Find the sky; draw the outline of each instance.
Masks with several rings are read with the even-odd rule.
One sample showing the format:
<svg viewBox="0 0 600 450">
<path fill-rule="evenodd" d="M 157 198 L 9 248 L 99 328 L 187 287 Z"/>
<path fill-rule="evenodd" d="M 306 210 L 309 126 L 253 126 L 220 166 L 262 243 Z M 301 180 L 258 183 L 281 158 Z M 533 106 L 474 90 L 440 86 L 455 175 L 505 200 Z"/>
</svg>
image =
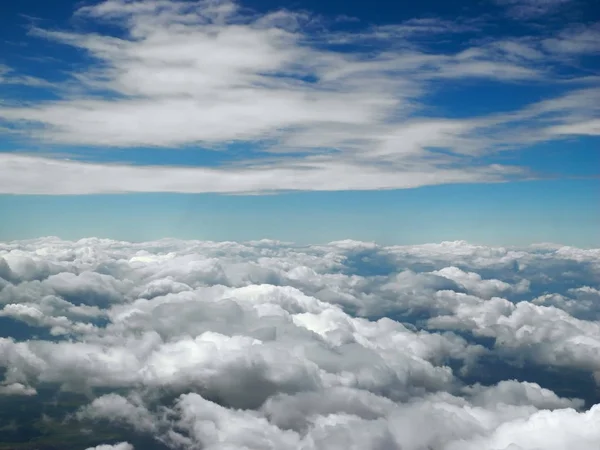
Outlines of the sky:
<svg viewBox="0 0 600 450">
<path fill-rule="evenodd" d="M 88 450 L 266 450 L 481 450 L 597 450 L 600 432 L 600 5 L 596 0 L 497 0 L 396 2 L 252 0 L 247 2 L 146 0 L 62 1 L 0 2 L 0 425 L 1 439 L 40 447 L 69 445 Z"/>
<path fill-rule="evenodd" d="M 0 240 L 10 240 L 52 235 L 70 239 L 92 236 L 138 241 L 170 236 L 185 239 L 246 240 L 269 238 L 310 244 L 348 238 L 400 245 L 461 239 L 489 245 L 523 245 L 535 242 L 556 242 L 583 247 L 600 246 L 600 151 L 600 4 L 591 0 L 490 0 L 455 2 L 261 1 L 123 1 L 86 2 L 25 0 L 0 4 Z"/>
</svg>

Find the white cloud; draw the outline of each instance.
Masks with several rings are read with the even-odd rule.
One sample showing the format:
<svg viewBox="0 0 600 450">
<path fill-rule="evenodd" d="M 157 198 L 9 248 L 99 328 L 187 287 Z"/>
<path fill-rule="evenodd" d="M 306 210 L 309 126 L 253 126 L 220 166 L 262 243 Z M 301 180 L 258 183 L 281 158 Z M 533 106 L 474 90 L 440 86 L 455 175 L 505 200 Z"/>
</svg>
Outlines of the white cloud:
<svg viewBox="0 0 600 450">
<path fill-rule="evenodd" d="M 487 280 L 483 280 L 481 276 L 474 272 L 466 272 L 456 267 L 450 266 L 432 273 L 455 281 L 471 292 L 483 298 L 489 298 L 500 295 L 505 292 L 513 289 L 519 292 L 526 292 L 529 284 L 527 280 L 522 280 L 518 285 L 513 287 L 508 283 L 495 279 Z"/>
<path fill-rule="evenodd" d="M 128 399 L 116 394 L 108 394 L 93 400 L 89 405 L 77 412 L 78 419 L 82 420 L 89 419 L 94 420 L 100 418 L 107 419 L 114 422 L 123 422 L 130 425 L 139 430 L 152 433 L 158 431 L 154 419 L 149 411 L 140 403 L 140 399 L 134 398 Z"/>
<path fill-rule="evenodd" d="M 547 366 L 600 374 L 599 322 L 585 318 L 596 311 L 600 277 L 599 250 L 546 245 L 517 248 L 490 248 L 461 242 L 393 247 L 350 241 L 304 247 L 270 241 L 246 243 L 165 240 L 137 244 L 93 238 L 72 242 L 46 238 L 0 243 L 3 282 L 0 292 L 1 317 L 53 332 L 54 340 L 0 338 L 0 367 L 5 369 L 1 395 L 36 395 L 36 389 L 54 384 L 89 395 L 91 401 L 70 418 L 89 425 L 99 420 L 134 429 L 173 448 L 326 449 L 335 448 L 472 449 L 563 449 L 566 443 L 588 450 L 598 444 L 597 409 L 575 396 L 591 394 L 583 391 L 556 393 L 545 386 Z M 490 384 L 469 381 L 494 369 L 485 365 L 490 360 L 508 365 L 523 362 L 540 372 L 540 384 L 506 377 Z M 473 338 L 491 338 L 495 344 L 484 349 Z M 411 324 L 393 320 L 413 314 L 418 318 Z M 425 326 L 458 330 L 462 333 L 442 332 Z M 106 448 L 131 449 L 127 442 Z M 543 294 L 539 286 L 551 287 L 555 291 Z M 517 299 L 532 299 L 515 303 L 497 295 Z"/>
<path fill-rule="evenodd" d="M 15 71 L 9 67 L 3 64 L 0 64 L 0 85 L 22 85 L 27 86 L 48 88 L 55 87 L 52 83 L 47 81 L 42 78 L 32 76 L 28 75 L 22 75 L 15 73 Z"/>
<path fill-rule="evenodd" d="M 448 446 L 448 450 L 466 450 L 486 448 L 492 450 L 503 450 L 508 449 L 513 450 L 538 449 L 559 450 L 574 445 L 582 449 L 593 449 L 600 437 L 600 431 L 592 425 L 600 416 L 600 407 L 594 406 L 591 410 L 581 414 L 571 409 L 567 409 L 554 412 L 540 411 L 525 420 L 516 421 L 504 424 L 496 429 L 491 436 L 479 437 L 467 443 L 454 443 Z"/>
<path fill-rule="evenodd" d="M 484 303 L 474 298 L 452 292 L 438 293 L 446 299 L 454 297 L 455 307 L 451 315 L 442 315 L 429 320 L 430 326 L 440 328 L 469 330 L 480 336 L 494 337 L 496 349 L 520 360 L 525 360 L 562 367 L 582 368 L 594 372 L 600 372 L 600 360 L 597 356 L 600 348 L 600 341 L 597 336 L 600 332 L 600 323 L 577 319 L 560 309 L 553 307 L 538 306 L 528 302 L 512 303 L 502 298 L 494 298 Z"/>
<path fill-rule="evenodd" d="M 599 42 L 600 34 L 600 24 L 595 23 L 589 26 L 581 25 L 572 26 L 562 31 L 557 35 L 547 39 L 542 43 L 548 51 L 566 55 L 586 54 L 591 55 L 596 54 L 600 52 L 600 46 Z"/>
<path fill-rule="evenodd" d="M 583 404 L 582 400 L 561 398 L 553 392 L 547 389 L 542 388 L 538 384 L 525 382 L 518 382 L 514 380 L 507 380 L 499 382 L 496 386 L 488 387 L 484 387 L 480 385 L 470 386 L 464 389 L 472 396 L 470 399 L 472 403 L 478 406 L 496 406 L 500 404 L 521 406 L 532 405 L 540 409 L 550 409 L 581 408 Z"/>
<path fill-rule="evenodd" d="M 133 446 L 130 444 L 126 442 L 122 442 L 114 445 L 110 445 L 106 444 L 88 448 L 87 450 L 133 450 Z"/>
<path fill-rule="evenodd" d="M 532 303 L 544 306 L 552 306 L 566 311 L 575 317 L 587 320 L 597 320 L 600 316 L 600 290 L 589 286 L 581 286 L 581 287 L 569 289 L 567 293 L 563 294 L 553 293 L 544 294 L 532 300 Z"/>
<path fill-rule="evenodd" d="M 29 386 L 24 385 L 20 383 L 10 383 L 12 384 L 0 385 L 0 395 L 19 395 L 28 396 L 37 395 L 37 390 Z"/>
<path fill-rule="evenodd" d="M 572 0 L 494 0 L 498 4 L 507 7 L 507 11 L 509 15 L 517 19 L 537 19 L 557 12 L 570 3 L 572 3 Z"/>
<path fill-rule="evenodd" d="M 533 450 L 540 448 L 564 448 L 565 442 L 576 443 L 583 449 L 592 449 L 599 430 L 590 425 L 597 414 L 597 407 L 583 414 L 570 409 L 536 411 L 535 407 L 505 404 L 496 408 L 473 406 L 463 399 L 448 395 L 427 397 L 408 404 L 401 405 L 390 403 L 384 406 L 381 398 L 360 397 L 358 393 L 350 391 L 335 393 L 330 391 L 323 394 L 326 398 L 311 396 L 279 397 L 262 411 L 236 410 L 225 408 L 194 393 L 181 395 L 168 417 L 177 424 L 177 431 L 173 430 L 162 437 L 163 441 L 188 447 L 201 442 L 205 448 L 215 449 L 236 448 L 259 449 L 263 448 L 282 449 L 402 448 L 412 450 L 427 448 L 450 450 L 466 448 L 489 448 L 499 449 L 514 448 Z M 158 427 L 166 423 L 160 415 L 153 415 Z M 111 402 L 127 402 L 127 399 L 111 397 Z M 562 420 L 566 421 L 565 428 L 555 426 Z M 327 412 L 333 410 L 340 411 L 340 407 L 353 412 Z M 101 411 L 92 404 L 87 410 Z M 294 407 L 300 408 L 301 414 L 296 414 Z M 103 396 L 97 402 L 107 403 Z"/>
<path fill-rule="evenodd" d="M 40 194 L 45 195 L 139 192 L 175 192 L 192 193 L 213 192 L 222 193 L 263 192 L 287 190 L 319 190 L 334 191 L 347 189 L 351 178 L 353 188 L 362 190 L 412 188 L 430 184 L 453 183 L 498 182 L 504 181 L 505 177 L 522 174 L 522 170 L 515 167 L 493 165 L 470 169 L 435 169 L 425 166 L 397 170 L 393 167 L 371 167 L 353 163 L 341 163 L 331 159 L 317 159 L 313 162 L 307 161 L 301 164 L 256 166 L 244 168 L 223 168 L 143 166 L 96 164 L 0 154 L 0 192 L 16 194 Z"/>
<path fill-rule="evenodd" d="M 74 72 L 58 89 L 59 100 L 0 106 L 0 117 L 15 131 L 57 146 L 73 156 L 73 161 L 3 155 L 0 192 L 68 194 L 114 192 L 258 192 L 282 190 L 397 189 L 444 183 L 486 182 L 529 177 L 527 170 L 484 164 L 477 157 L 571 135 L 595 135 L 594 101 L 560 106 L 563 97 L 555 98 L 556 116 L 548 123 L 538 103 L 512 113 L 459 119 L 443 117 L 427 103 L 427 96 L 460 80 L 477 78 L 491 81 L 541 83 L 554 82 L 565 67 L 573 67 L 573 58 L 595 52 L 597 29 L 592 26 L 565 30 L 554 37 L 504 38 L 494 42 L 468 42 L 453 52 L 440 52 L 428 47 L 426 37 L 477 30 L 478 21 L 448 22 L 433 18 L 415 19 L 353 34 L 329 31 L 324 20 L 304 13 L 277 11 L 266 14 L 251 13 L 230 2 L 107 1 L 79 8 L 75 14 L 82 26 L 76 31 L 33 29 L 32 34 L 56 44 L 70 45 L 92 57 L 92 63 L 82 71 Z M 218 167 L 176 168 L 97 164 L 83 165 L 76 160 L 88 158 L 77 147 L 163 147 L 200 146 L 199 151 L 225 151 L 236 141 L 250 149 L 244 160 Z M 119 37 L 85 30 L 106 22 L 123 30 Z M 538 8 L 558 2 L 529 2 L 525 6 Z M 376 42 L 375 51 L 361 51 L 363 44 Z M 356 51 L 341 51 L 339 45 L 351 45 Z M 268 159 L 259 150 L 273 154 Z"/>
<path fill-rule="evenodd" d="M 558 125 L 554 127 L 550 128 L 549 132 L 551 133 L 569 135 L 592 135 L 590 136 L 600 135 L 600 120 L 591 120 L 567 125 Z"/>
</svg>

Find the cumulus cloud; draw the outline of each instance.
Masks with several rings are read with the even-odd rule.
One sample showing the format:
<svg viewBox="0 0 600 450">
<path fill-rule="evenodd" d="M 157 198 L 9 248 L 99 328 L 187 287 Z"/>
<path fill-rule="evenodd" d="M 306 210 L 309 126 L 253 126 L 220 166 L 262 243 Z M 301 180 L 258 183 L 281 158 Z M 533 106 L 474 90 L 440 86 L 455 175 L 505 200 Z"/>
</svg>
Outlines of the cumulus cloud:
<svg viewBox="0 0 600 450">
<path fill-rule="evenodd" d="M 457 308 L 452 316 L 440 316 L 429 320 L 432 326 L 451 329 L 455 328 L 471 330 L 478 334 L 495 338 L 497 347 L 513 354 L 517 357 L 536 360 L 542 363 L 568 367 L 579 367 L 598 372 L 600 368 L 600 361 L 596 356 L 600 347 L 600 342 L 596 337 L 600 331 L 600 323 L 575 319 L 567 313 L 557 308 L 539 306 L 526 302 L 521 302 L 516 305 L 505 300 L 496 298 L 484 303 L 472 304 L 466 299 L 459 299 Z"/>
<path fill-rule="evenodd" d="M 532 300 L 533 303 L 544 306 L 553 306 L 566 311 L 577 318 L 598 320 L 600 317 L 600 290 L 587 286 L 583 286 L 576 288 L 571 288 L 565 295 L 556 293 L 542 295 Z"/>
<path fill-rule="evenodd" d="M 20 383 L 12 383 L 10 384 L 0 385 L 0 395 L 18 395 L 31 396 L 36 394 L 37 392 L 35 389 L 29 386 L 26 386 Z"/>
<path fill-rule="evenodd" d="M 134 430 L 172 448 L 246 448 L 263 449 L 398 448 L 416 450 L 565 448 L 566 443 L 585 449 L 595 448 L 600 431 L 596 426 L 598 410 L 592 387 L 554 391 L 547 385 L 552 368 L 565 369 L 591 379 L 600 375 L 600 326 L 596 320 L 600 267 L 599 250 L 545 245 L 517 248 L 495 248 L 471 245 L 465 242 L 386 247 L 349 240 L 316 246 L 299 246 L 271 241 L 242 243 L 165 240 L 147 243 L 131 243 L 91 238 L 73 242 L 47 238 L 0 243 L 3 282 L 0 291 L 1 317 L 49 333 L 49 338 L 0 337 L 0 367 L 4 368 L 0 394 L 34 396 L 40 388 L 56 387 L 86 394 L 90 400 L 68 419 L 83 424 L 106 423 Z M 537 380 L 515 378 L 524 363 Z M 488 381 L 500 363 L 503 378 Z M 128 443 L 98 448 L 132 449 Z"/>
<path fill-rule="evenodd" d="M 108 445 L 106 444 L 88 448 L 87 450 L 133 450 L 133 446 L 130 444 L 126 442 L 122 442 L 114 445 Z"/>
</svg>

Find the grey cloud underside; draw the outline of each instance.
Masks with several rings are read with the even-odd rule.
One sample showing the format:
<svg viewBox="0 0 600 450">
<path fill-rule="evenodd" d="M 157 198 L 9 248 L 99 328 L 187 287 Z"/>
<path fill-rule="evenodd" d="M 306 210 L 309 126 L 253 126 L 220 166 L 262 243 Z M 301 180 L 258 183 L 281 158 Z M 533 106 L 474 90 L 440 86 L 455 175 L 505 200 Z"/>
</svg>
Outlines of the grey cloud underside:
<svg viewBox="0 0 600 450">
<path fill-rule="evenodd" d="M 138 244 L 93 238 L 72 242 L 48 238 L 0 243 L 0 316 L 4 337 L 0 338 L 0 367 L 5 367 L 0 395 L 36 396 L 36 391 L 51 385 L 88 394 L 90 401 L 69 419 L 78 424 L 108 421 L 152 437 L 171 448 L 239 449 L 401 449 L 405 450 L 532 449 L 596 449 L 600 434 L 595 378 L 600 380 L 600 250 L 544 245 L 521 248 L 489 248 L 461 242 L 389 247 L 354 241 L 341 241 L 319 246 L 298 246 L 272 241 L 242 243 L 164 240 Z M 95 450 L 131 450 L 125 441 Z M 19 328 L 30 336 L 16 336 Z"/>
<path fill-rule="evenodd" d="M 331 30 L 324 19 L 290 11 L 277 11 L 266 14 L 248 13 L 232 2 L 119 1 L 109 0 L 75 10 L 78 30 L 32 29 L 31 34 L 54 45 L 67 45 L 90 57 L 90 66 L 68 74 L 68 79 L 52 85 L 0 66 L 0 83 L 37 85 L 52 90 L 57 100 L 22 103 L 17 100 L 0 105 L 0 117 L 7 130 L 71 157 L 73 161 L 58 160 L 49 152 L 34 158 L 3 154 L 0 167 L 11 167 L 0 172 L 0 193 L 63 194 L 111 192 L 259 192 L 285 190 L 391 189 L 450 183 L 489 182 L 532 177 L 526 168 L 509 167 L 496 153 L 575 136 L 597 136 L 600 91 L 597 77 L 589 77 L 585 60 L 600 51 L 600 29 L 594 25 L 566 28 L 551 35 L 507 36 L 485 42 L 466 39 L 451 53 L 429 48 L 426 40 L 478 31 L 482 24 L 476 20 L 449 22 L 431 17 L 349 33 Z M 428 98 L 462 81 L 475 79 L 490 82 L 561 86 L 562 93 L 512 111 L 496 113 L 492 104 L 487 115 L 460 118 L 432 103 Z M 227 152 L 233 142 L 249 148 L 242 161 L 216 168 L 198 167 L 191 169 L 123 165 L 82 164 L 80 160 L 95 161 L 91 148 L 122 147 L 172 148 L 190 146 Z M 121 30 L 117 36 L 88 31 L 88 27 L 103 30 L 106 23 Z M 541 8 L 562 2 L 526 1 L 521 7 Z M 562 74 L 571 72 L 580 66 L 567 80 Z"/>
</svg>

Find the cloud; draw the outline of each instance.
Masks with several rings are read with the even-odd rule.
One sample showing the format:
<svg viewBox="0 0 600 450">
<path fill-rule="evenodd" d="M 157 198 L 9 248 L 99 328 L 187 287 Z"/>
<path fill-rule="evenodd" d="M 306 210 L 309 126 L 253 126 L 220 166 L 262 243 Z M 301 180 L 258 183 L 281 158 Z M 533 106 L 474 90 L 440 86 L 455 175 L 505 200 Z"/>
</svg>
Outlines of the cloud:
<svg viewBox="0 0 600 450">
<path fill-rule="evenodd" d="M 33 388 L 29 386 L 26 386 L 20 383 L 10 383 L 12 384 L 0 385 L 0 395 L 18 395 L 29 396 L 36 395 L 37 391 Z"/>
<path fill-rule="evenodd" d="M 332 159 L 318 159 L 301 164 L 272 165 L 242 168 L 221 168 L 146 166 L 95 164 L 35 157 L 29 157 L 0 154 L 2 162 L 0 188 L 0 193 L 50 195 L 137 192 L 224 193 L 272 192 L 293 190 L 316 191 L 335 191 L 348 189 L 350 177 L 354 188 L 364 190 L 410 188 L 433 184 L 454 183 L 501 182 L 507 177 L 523 176 L 523 170 L 518 167 L 491 165 L 474 168 L 441 168 L 430 171 L 426 165 L 406 170 L 396 170 L 392 167 L 367 167 L 354 163 L 339 163 Z"/>
<path fill-rule="evenodd" d="M 549 132 L 561 135 L 588 135 L 593 136 L 600 135 L 600 120 L 591 120 L 587 121 L 569 125 L 559 125 L 551 128 Z"/>
<path fill-rule="evenodd" d="M 586 54 L 590 55 L 597 54 L 600 50 L 600 45 L 597 40 L 600 36 L 600 24 L 596 24 L 589 25 L 578 25 L 572 26 L 563 30 L 557 35 L 543 41 L 543 46 L 550 51 L 566 55 Z"/>
<path fill-rule="evenodd" d="M 519 360 L 531 360 L 539 363 L 565 367 L 576 367 L 596 372 L 600 371 L 600 360 L 594 356 L 600 346 L 600 342 L 595 336 L 600 330 L 597 322 L 577 320 L 562 310 L 552 307 L 537 306 L 527 302 L 520 302 L 515 305 L 505 299 L 495 298 L 483 303 L 469 298 L 458 298 L 454 300 L 457 306 L 452 315 L 443 315 L 430 319 L 429 325 L 436 328 L 469 330 L 479 335 L 494 338 L 496 348 Z M 465 294 L 444 293 L 443 296 L 460 296 Z"/>
<path fill-rule="evenodd" d="M 126 442 L 122 442 L 114 445 L 100 445 L 95 447 L 91 447 L 86 450 L 133 450 L 133 446 L 130 444 Z"/>
<path fill-rule="evenodd" d="M 582 401 L 577 399 L 570 399 L 560 398 L 553 392 L 547 389 L 542 388 L 538 384 L 525 382 L 518 382 L 514 380 L 500 381 L 496 386 L 490 387 L 484 387 L 480 385 L 470 386 L 464 389 L 472 396 L 471 401 L 478 406 L 488 406 L 501 404 L 520 405 L 518 406 L 532 405 L 540 409 L 559 409 L 572 408 L 577 409 L 583 406 Z"/>
<path fill-rule="evenodd" d="M 35 87 L 46 88 L 51 88 L 55 86 L 50 82 L 41 78 L 28 75 L 21 75 L 15 72 L 15 70 L 3 64 L 0 64 L 0 85 L 19 85 Z"/>
<path fill-rule="evenodd" d="M 599 434 L 592 385 L 575 386 L 569 376 L 591 376 L 600 372 L 597 295 L 600 281 L 599 250 L 546 245 L 512 248 L 475 246 L 464 242 L 388 247 L 353 241 L 341 241 L 319 246 L 300 246 L 272 241 L 242 243 L 165 240 L 141 244 L 91 238 L 69 243 L 52 237 L 0 243 L 3 282 L 0 291 L 0 315 L 7 320 L 50 331 L 50 338 L 0 337 L 0 367 L 4 368 L 1 395 L 36 395 L 38 389 L 54 387 L 86 394 L 89 401 L 68 418 L 88 428 L 98 422 L 130 429 L 172 448 L 233 448 L 272 449 L 387 448 L 452 450 L 473 448 L 512 449 L 564 448 L 567 442 L 585 450 L 595 448 Z M 515 378 L 524 363 L 535 381 Z M 556 392 L 547 375 L 553 367 L 566 372 L 551 372 L 560 382 Z M 497 373 L 501 377 L 491 383 L 488 374 Z M 113 448 L 132 448 L 125 442 Z"/>
<path fill-rule="evenodd" d="M 566 311 L 570 314 L 578 318 L 590 320 L 598 320 L 600 313 L 600 290 L 587 286 L 569 289 L 567 295 L 557 294 L 558 293 L 548 294 L 544 294 L 532 300 L 533 303 L 544 306 L 553 306 Z"/>
<path fill-rule="evenodd" d="M 357 33 L 340 32 L 323 18 L 284 10 L 258 14 L 229 2 L 136 2 L 109 0 L 79 8 L 74 14 L 81 26 L 76 31 L 32 28 L 31 35 L 57 45 L 67 45 L 90 57 L 88 66 L 69 73 L 69 78 L 53 90 L 56 99 L 0 106 L 0 116 L 12 133 L 23 134 L 30 140 L 60 147 L 72 160 L 60 160 L 48 153 L 39 158 L 4 153 L 3 174 L 0 192 L 68 194 L 118 192 L 262 192 L 288 190 L 397 189 L 444 183 L 485 182 L 529 178 L 528 169 L 490 163 L 496 152 L 576 135 L 596 135 L 595 104 L 591 101 L 560 106 L 564 97 L 553 98 L 556 113 L 549 122 L 541 102 L 507 113 L 461 118 L 443 116 L 429 98 L 462 80 L 483 79 L 491 83 L 528 83 L 543 85 L 561 78 L 567 69 L 575 86 L 582 83 L 586 63 L 579 57 L 595 52 L 597 30 L 594 26 L 565 29 L 555 36 L 503 37 L 495 41 L 462 40 L 450 50 L 440 51 L 430 41 L 441 34 L 455 36 L 480 30 L 483 25 L 476 20 L 445 21 L 437 18 L 411 19 L 399 24 L 365 27 Z M 182 168 L 81 162 L 90 158 L 90 151 L 80 147 L 157 148 L 198 147 L 198 152 L 228 152 L 233 144 L 244 144 L 245 153 L 215 167 Z M 107 23 L 120 32 L 114 35 L 87 29 L 104 30 Z M 584 72 L 572 71 L 578 63 Z"/>
<path fill-rule="evenodd" d="M 584 414 L 577 414 L 572 408 L 552 413 L 545 411 L 540 411 L 523 421 L 517 421 L 502 425 L 490 437 L 480 437 L 464 444 L 453 444 L 447 447 L 451 450 L 460 448 L 466 450 L 484 448 L 495 449 L 547 449 L 558 450 L 576 443 L 579 448 L 592 449 L 599 435 L 598 431 L 588 426 L 600 417 L 600 408 L 596 406 Z M 559 433 L 554 430 L 560 429 L 565 430 Z"/>
<path fill-rule="evenodd" d="M 581 448 L 592 449 L 599 432 L 593 427 L 589 427 L 598 414 L 597 406 L 583 414 L 569 408 L 564 409 L 535 411 L 535 408 L 504 404 L 499 408 L 488 409 L 470 405 L 462 399 L 450 396 L 425 398 L 410 404 L 389 406 L 389 411 L 377 411 L 377 399 L 365 399 L 366 405 L 362 406 L 367 417 L 349 413 L 317 414 L 305 408 L 310 405 L 327 405 L 322 398 L 301 398 L 277 399 L 286 402 L 279 410 L 268 405 L 268 420 L 259 412 L 226 409 L 193 393 L 180 396 L 172 411 L 179 431 L 164 437 L 171 445 L 193 446 L 197 442 L 202 442 L 205 448 L 285 448 L 323 449 L 328 448 L 405 448 L 411 450 L 426 448 L 444 449 L 481 448 L 505 449 L 510 448 L 529 449 L 546 448 L 561 449 L 568 443 L 577 443 Z M 301 418 L 307 422 L 305 429 L 283 428 L 272 423 L 280 423 L 294 411 L 293 406 L 299 406 L 309 413 Z M 429 423 L 429 432 L 414 433 L 415 427 Z M 561 420 L 566 424 L 560 433 L 551 434 Z M 349 406 L 357 394 L 346 392 L 350 397 L 346 402 Z M 155 415 L 158 424 L 162 420 Z"/>
<path fill-rule="evenodd" d="M 557 12 L 570 3 L 573 3 L 573 0 L 494 0 L 498 5 L 505 6 L 509 15 L 516 19 L 524 19 L 524 20 L 540 18 Z"/>
<path fill-rule="evenodd" d="M 456 267 L 451 266 L 432 273 L 455 281 L 480 297 L 485 298 L 490 298 L 501 294 L 512 289 L 518 292 L 527 292 L 529 285 L 528 280 L 522 280 L 518 285 L 514 287 L 507 283 L 502 281 L 493 279 L 489 280 L 483 280 L 479 274 L 472 272 L 466 272 Z"/>
</svg>

